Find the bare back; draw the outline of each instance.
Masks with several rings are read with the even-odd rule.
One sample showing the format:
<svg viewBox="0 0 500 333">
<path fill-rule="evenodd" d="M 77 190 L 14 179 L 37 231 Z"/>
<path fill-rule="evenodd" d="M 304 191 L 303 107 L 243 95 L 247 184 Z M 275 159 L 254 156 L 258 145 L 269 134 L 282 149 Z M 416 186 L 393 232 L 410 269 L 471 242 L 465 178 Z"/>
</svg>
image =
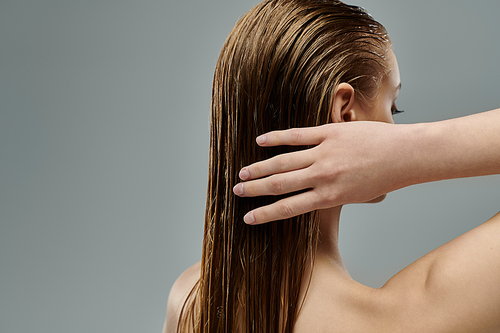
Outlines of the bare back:
<svg viewBox="0 0 500 333">
<path fill-rule="evenodd" d="M 380 289 L 369 288 L 354 281 L 346 273 L 332 265 L 328 259 L 320 255 L 316 258 L 309 286 L 295 326 L 294 332 L 423 332 L 500 332 L 500 212 L 485 223 L 431 252 L 405 268 L 393 277 Z M 175 333 L 181 307 L 190 291 L 199 278 L 200 264 L 198 263 L 186 270 L 175 283 L 170 293 L 167 310 L 167 317 L 163 333 Z"/>
<path fill-rule="evenodd" d="M 380 289 L 369 288 L 356 282 L 349 277 L 340 273 L 319 258 L 315 263 L 312 279 L 303 308 L 296 323 L 295 332 L 437 332 L 500 332 L 500 212 L 487 222 L 453 240 L 422 257 L 395 275 Z"/>
</svg>

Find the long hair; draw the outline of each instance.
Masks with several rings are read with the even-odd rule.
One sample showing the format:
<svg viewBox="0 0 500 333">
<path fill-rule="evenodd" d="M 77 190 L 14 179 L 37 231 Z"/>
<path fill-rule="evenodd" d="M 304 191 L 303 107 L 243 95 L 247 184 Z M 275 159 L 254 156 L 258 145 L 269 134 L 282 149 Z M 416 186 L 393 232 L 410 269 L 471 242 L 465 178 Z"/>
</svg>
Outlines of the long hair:
<svg viewBox="0 0 500 333">
<path fill-rule="evenodd" d="M 214 332 L 291 332 L 300 309 L 299 298 L 307 265 L 312 265 L 319 233 L 318 216 L 315 211 L 282 221 L 256 226 L 246 225 L 243 221 L 244 214 L 254 208 L 272 203 L 282 197 L 239 198 L 232 193 L 233 186 L 239 182 L 238 173 L 241 168 L 254 162 L 298 149 L 294 147 L 260 148 L 255 144 L 255 137 L 269 131 L 329 123 L 335 87 L 342 82 L 351 83 L 357 100 L 368 104 L 374 96 L 386 68 L 385 54 L 389 41 L 385 29 L 361 8 L 330 0 L 268 0 L 259 4 L 239 20 L 223 46 L 214 73 L 211 112 L 209 174 L 200 280 L 192 291 L 181 312 L 177 331 Z"/>
</svg>

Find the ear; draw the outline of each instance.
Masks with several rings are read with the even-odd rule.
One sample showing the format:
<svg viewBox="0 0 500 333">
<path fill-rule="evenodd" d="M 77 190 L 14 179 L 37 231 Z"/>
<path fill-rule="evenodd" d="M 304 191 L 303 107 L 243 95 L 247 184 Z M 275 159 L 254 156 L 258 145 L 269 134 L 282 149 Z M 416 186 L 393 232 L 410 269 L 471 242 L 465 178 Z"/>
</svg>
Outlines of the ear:
<svg viewBox="0 0 500 333">
<path fill-rule="evenodd" d="M 333 105 L 331 114 L 331 118 L 332 122 L 336 123 L 353 121 L 357 120 L 356 118 L 355 103 L 356 105 L 355 97 L 355 93 L 354 89 L 350 84 L 346 83 L 340 83 L 336 88 L 334 93 L 333 100 Z"/>
</svg>

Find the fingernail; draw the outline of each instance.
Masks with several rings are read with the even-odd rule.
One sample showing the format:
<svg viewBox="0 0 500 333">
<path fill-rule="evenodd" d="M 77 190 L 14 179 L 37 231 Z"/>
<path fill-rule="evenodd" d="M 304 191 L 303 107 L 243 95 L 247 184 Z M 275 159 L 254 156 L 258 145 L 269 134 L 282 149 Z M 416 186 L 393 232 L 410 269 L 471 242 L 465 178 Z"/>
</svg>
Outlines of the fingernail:
<svg viewBox="0 0 500 333">
<path fill-rule="evenodd" d="M 266 135 L 262 135 L 256 138 L 256 142 L 260 145 L 261 145 L 266 143 L 267 139 Z"/>
<path fill-rule="evenodd" d="M 243 184 L 238 184 L 233 187 L 233 193 L 239 196 L 242 195 L 243 195 Z"/>
<path fill-rule="evenodd" d="M 250 175 L 247 169 L 245 168 L 243 168 L 240 172 L 239 176 L 241 180 L 246 180 L 250 178 Z"/>
<path fill-rule="evenodd" d="M 252 224 L 256 221 L 255 220 L 253 212 L 251 212 L 247 213 L 244 217 L 244 222 L 248 224 Z"/>
</svg>

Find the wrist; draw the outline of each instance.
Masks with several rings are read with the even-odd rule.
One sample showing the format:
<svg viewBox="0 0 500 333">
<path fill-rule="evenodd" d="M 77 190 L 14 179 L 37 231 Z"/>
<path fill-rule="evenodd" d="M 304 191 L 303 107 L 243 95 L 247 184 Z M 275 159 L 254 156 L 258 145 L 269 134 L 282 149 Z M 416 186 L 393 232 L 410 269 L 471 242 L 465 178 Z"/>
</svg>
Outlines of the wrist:
<svg viewBox="0 0 500 333">
<path fill-rule="evenodd" d="M 401 155 L 401 160 L 404 165 L 403 170 L 407 171 L 402 177 L 402 181 L 400 188 L 407 186 L 452 178 L 463 177 L 462 173 L 467 166 L 462 160 L 463 154 L 463 144 L 459 139 L 460 130 L 454 122 L 446 121 L 440 121 L 438 122 L 422 123 L 401 125 L 402 147 L 405 153 Z"/>
<path fill-rule="evenodd" d="M 435 126 L 436 123 L 419 123 L 415 124 L 405 124 L 395 125 L 395 147 L 393 148 L 392 157 L 397 177 L 395 177 L 394 190 L 408 186 L 426 182 L 432 181 L 432 175 L 433 157 L 436 153 L 437 139 L 441 130 L 439 126 Z"/>
</svg>

